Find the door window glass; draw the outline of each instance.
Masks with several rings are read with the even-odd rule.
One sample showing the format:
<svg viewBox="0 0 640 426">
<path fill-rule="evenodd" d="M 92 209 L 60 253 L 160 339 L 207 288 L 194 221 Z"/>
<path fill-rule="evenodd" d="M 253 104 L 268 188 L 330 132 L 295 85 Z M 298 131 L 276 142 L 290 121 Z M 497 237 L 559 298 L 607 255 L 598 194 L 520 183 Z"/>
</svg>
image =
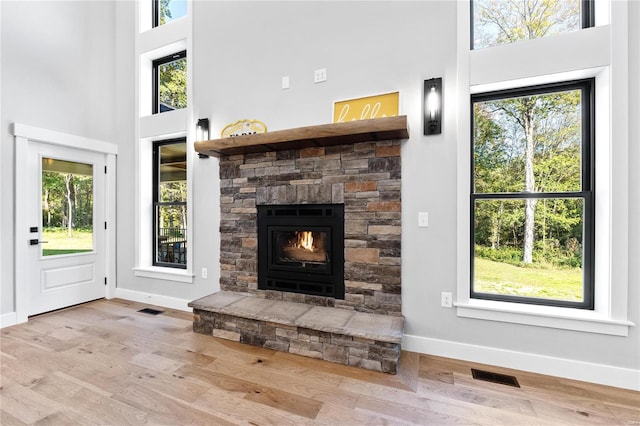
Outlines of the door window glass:
<svg viewBox="0 0 640 426">
<path fill-rule="evenodd" d="M 42 223 L 42 233 L 41 240 L 47 242 L 42 244 L 42 256 L 47 256 L 88 252 L 93 251 L 93 165 L 49 158 L 42 158 L 42 201 L 41 205 Z"/>
</svg>

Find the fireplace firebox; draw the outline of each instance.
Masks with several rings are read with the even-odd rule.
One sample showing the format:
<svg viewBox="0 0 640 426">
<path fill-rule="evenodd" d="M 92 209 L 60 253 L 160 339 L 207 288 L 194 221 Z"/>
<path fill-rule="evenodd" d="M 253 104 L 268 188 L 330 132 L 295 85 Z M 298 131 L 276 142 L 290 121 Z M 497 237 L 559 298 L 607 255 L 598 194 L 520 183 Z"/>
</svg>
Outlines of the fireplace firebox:
<svg viewBox="0 0 640 426">
<path fill-rule="evenodd" d="M 344 205 L 332 204 L 323 205 L 258 205 L 258 288 L 262 290 L 275 290 L 344 299 Z"/>
</svg>

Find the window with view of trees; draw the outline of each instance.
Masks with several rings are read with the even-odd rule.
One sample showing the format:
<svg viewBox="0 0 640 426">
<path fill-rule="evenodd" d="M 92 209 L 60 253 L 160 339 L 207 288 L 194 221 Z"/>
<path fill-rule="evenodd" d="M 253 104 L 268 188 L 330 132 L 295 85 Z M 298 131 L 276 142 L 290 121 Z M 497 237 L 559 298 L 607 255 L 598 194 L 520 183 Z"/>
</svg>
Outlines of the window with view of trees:
<svg viewBox="0 0 640 426">
<path fill-rule="evenodd" d="M 152 5 L 153 27 L 160 26 L 186 15 L 187 1 L 185 0 L 152 0 Z"/>
<path fill-rule="evenodd" d="M 186 140 L 182 138 L 168 141 L 155 142 L 153 148 L 153 175 L 154 189 L 153 193 L 154 215 L 153 219 L 154 227 L 154 265 L 183 268 L 187 266 L 187 252 L 188 248 L 187 233 L 187 171 Z"/>
<path fill-rule="evenodd" d="M 573 31 L 593 26 L 594 22 L 593 0 L 472 0 L 471 5 L 472 26 L 471 35 L 471 45 L 473 49 L 496 46 L 523 40 L 539 38 L 555 34 Z"/>
<path fill-rule="evenodd" d="M 593 147 L 594 79 L 472 95 L 472 121 L 471 243 L 472 276 L 471 297 L 475 298 L 593 309 L 593 252 L 594 248 Z"/>
<path fill-rule="evenodd" d="M 153 113 L 160 113 L 170 111 L 187 107 L 187 65 L 186 50 L 154 61 L 153 62 Z"/>
</svg>

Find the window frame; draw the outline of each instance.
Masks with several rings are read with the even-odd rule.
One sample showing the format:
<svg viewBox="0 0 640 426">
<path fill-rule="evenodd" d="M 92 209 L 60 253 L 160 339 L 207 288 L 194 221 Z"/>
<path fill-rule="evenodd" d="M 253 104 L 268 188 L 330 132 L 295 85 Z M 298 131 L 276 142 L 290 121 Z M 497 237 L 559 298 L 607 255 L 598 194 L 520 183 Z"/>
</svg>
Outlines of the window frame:
<svg viewBox="0 0 640 426">
<path fill-rule="evenodd" d="M 185 16 L 181 16 L 176 18 L 172 18 L 171 21 L 160 24 L 160 1 L 162 0 L 151 0 L 152 26 L 153 29 L 162 25 L 165 25 L 177 19 L 184 17 Z"/>
<path fill-rule="evenodd" d="M 187 59 L 187 52 L 188 51 L 184 50 L 179 52 L 168 55 L 161 58 L 156 59 L 152 61 L 152 114 L 156 114 L 161 113 L 159 106 L 159 67 L 166 64 L 182 59 Z"/>
<path fill-rule="evenodd" d="M 184 143 L 187 147 L 187 141 L 186 137 L 177 138 L 155 141 L 152 144 L 152 155 L 153 159 L 152 170 L 152 222 L 153 226 L 152 239 L 152 266 L 180 269 L 187 269 L 188 261 L 185 256 L 185 264 L 180 263 L 158 262 L 158 255 L 157 251 L 158 247 L 158 215 L 157 211 L 160 206 L 173 205 L 184 205 L 186 209 L 188 206 L 188 201 L 180 202 L 159 202 L 160 176 L 160 147 L 180 143 Z M 187 225 L 187 236 L 188 234 L 188 223 Z M 190 242 L 187 239 L 187 244 Z M 187 178 L 188 181 L 188 173 Z"/>
<path fill-rule="evenodd" d="M 151 1 L 152 5 L 152 28 L 158 27 L 160 25 L 159 22 L 159 16 L 160 8 L 159 1 L 161 0 L 153 0 Z"/>
<path fill-rule="evenodd" d="M 471 300 L 483 300 L 593 310 L 595 306 L 595 214 L 596 207 L 595 192 L 595 78 L 559 82 L 487 92 L 471 94 L 470 99 L 470 189 L 470 199 L 469 247 L 470 251 L 469 266 L 469 296 Z M 474 287 L 475 221 L 475 204 L 477 200 L 503 199 L 524 200 L 533 198 L 540 199 L 558 199 L 567 198 L 582 199 L 584 203 L 583 218 L 584 216 L 582 245 L 583 249 L 583 301 L 579 302 L 560 300 L 475 292 Z M 475 169 L 474 104 L 480 102 L 561 92 L 570 90 L 581 90 L 581 126 L 582 130 L 581 163 L 581 191 L 555 192 L 539 192 L 533 193 L 522 191 L 515 193 L 475 193 L 474 188 Z"/>
<path fill-rule="evenodd" d="M 581 29 L 590 28 L 595 26 L 595 9 L 594 0 L 580 0 L 581 7 L 580 12 Z M 470 18 L 469 22 L 470 26 L 470 50 L 476 50 L 474 43 L 475 39 L 475 25 L 474 4 L 474 0 L 469 0 L 470 14 Z M 501 46 L 503 45 L 499 45 L 495 46 L 491 46 L 479 47 L 478 49 Z M 155 3 L 158 0 L 154 0 Z"/>
</svg>

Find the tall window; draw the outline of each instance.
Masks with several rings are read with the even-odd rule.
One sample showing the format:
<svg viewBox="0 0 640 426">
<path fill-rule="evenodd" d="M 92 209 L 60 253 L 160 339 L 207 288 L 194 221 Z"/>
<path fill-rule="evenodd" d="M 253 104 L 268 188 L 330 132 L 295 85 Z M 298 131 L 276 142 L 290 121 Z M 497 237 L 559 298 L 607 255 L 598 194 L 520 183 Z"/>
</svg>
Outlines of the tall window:
<svg viewBox="0 0 640 426">
<path fill-rule="evenodd" d="M 152 0 L 152 5 L 153 27 L 163 25 L 186 15 L 187 1 L 185 0 Z"/>
<path fill-rule="evenodd" d="M 573 31 L 594 26 L 593 0 L 472 0 L 471 5 L 472 26 L 471 31 L 471 45 L 472 49 L 488 47 L 511 43 L 522 40 L 539 38 L 555 34 Z"/>
<path fill-rule="evenodd" d="M 154 61 L 153 62 L 153 113 L 160 113 L 170 111 L 187 107 L 187 67 L 186 50 Z"/>
<path fill-rule="evenodd" d="M 471 298 L 593 309 L 594 198 L 594 142 L 594 79 L 472 95 L 472 121 L 471 232 L 471 267 L 472 275 Z"/>
<path fill-rule="evenodd" d="M 186 140 L 182 138 L 167 141 L 155 142 L 153 148 L 153 196 L 154 214 L 153 218 L 154 230 L 154 265 L 182 268 L 186 268 L 187 251 L 188 247 L 187 234 L 187 173 Z"/>
</svg>

